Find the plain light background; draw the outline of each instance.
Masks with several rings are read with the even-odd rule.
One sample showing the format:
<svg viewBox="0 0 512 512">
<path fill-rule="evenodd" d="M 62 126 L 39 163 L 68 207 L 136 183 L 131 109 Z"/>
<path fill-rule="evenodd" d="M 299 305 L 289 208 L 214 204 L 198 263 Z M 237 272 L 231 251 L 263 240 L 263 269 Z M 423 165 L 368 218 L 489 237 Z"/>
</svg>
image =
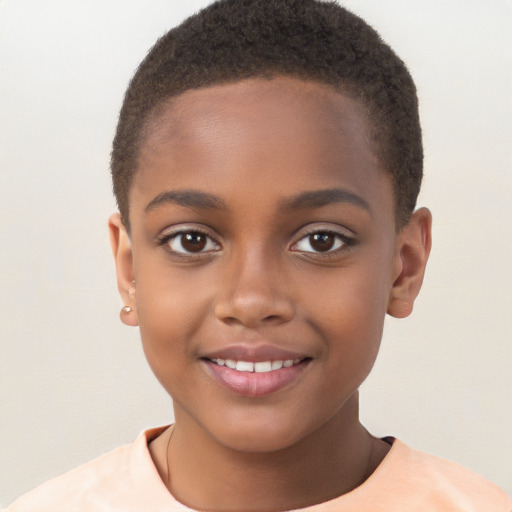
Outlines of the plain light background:
<svg viewBox="0 0 512 512">
<path fill-rule="evenodd" d="M 32 486 L 135 438 L 143 428 L 172 422 L 171 402 L 152 375 L 144 359 L 136 330 L 124 326 L 117 320 L 120 307 L 105 222 L 115 207 L 109 179 L 109 151 L 122 98 L 129 78 L 156 38 L 209 1 L 137 0 L 0 0 L 0 459 L 0 505 L 5 505 Z M 512 494 L 512 334 L 512 1 L 504 0 L 346 0 L 344 4 L 372 24 L 407 63 L 418 86 L 425 146 L 425 181 L 419 204 L 429 206 L 434 214 L 434 246 L 423 289 L 412 317 L 402 321 L 387 319 L 382 350 L 373 372 L 361 390 L 362 420 L 375 435 L 395 435 L 416 448 L 454 460 L 486 476 Z"/>
</svg>

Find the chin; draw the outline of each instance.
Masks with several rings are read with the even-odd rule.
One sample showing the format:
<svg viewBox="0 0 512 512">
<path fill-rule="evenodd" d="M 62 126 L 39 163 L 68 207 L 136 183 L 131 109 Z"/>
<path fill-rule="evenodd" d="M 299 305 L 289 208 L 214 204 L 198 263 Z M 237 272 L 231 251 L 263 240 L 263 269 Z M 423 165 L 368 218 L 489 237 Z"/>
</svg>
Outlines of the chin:
<svg viewBox="0 0 512 512">
<path fill-rule="evenodd" d="M 287 449 L 298 443 L 313 430 L 314 426 L 303 424 L 295 418 L 287 421 L 274 415 L 267 418 L 263 414 L 253 420 L 246 415 L 241 419 L 231 422 L 224 422 L 220 425 L 211 425 L 210 433 L 218 443 L 232 450 L 240 452 L 268 454 Z"/>
<path fill-rule="evenodd" d="M 289 448 L 301 440 L 295 436 L 287 435 L 283 435 L 274 432 L 269 434 L 258 432 L 257 433 L 244 431 L 237 436 L 231 435 L 225 439 L 218 439 L 225 447 L 234 451 L 247 453 L 260 454 L 271 454 Z"/>
</svg>

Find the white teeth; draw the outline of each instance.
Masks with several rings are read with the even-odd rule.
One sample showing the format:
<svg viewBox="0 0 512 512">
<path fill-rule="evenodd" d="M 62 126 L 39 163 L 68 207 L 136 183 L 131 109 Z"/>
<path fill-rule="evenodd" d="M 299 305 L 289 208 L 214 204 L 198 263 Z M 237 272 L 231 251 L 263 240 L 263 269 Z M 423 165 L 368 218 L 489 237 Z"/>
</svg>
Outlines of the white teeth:
<svg viewBox="0 0 512 512">
<path fill-rule="evenodd" d="M 283 361 L 273 361 L 271 364 L 271 369 L 274 370 L 281 369 L 283 366 Z"/>
<path fill-rule="evenodd" d="M 238 371 L 247 372 L 254 372 L 254 362 L 238 361 L 236 363 L 236 368 L 234 368 Z"/>
<path fill-rule="evenodd" d="M 300 358 L 295 359 L 271 361 L 255 362 L 257 363 L 246 361 L 237 361 L 229 359 L 223 359 L 220 358 L 211 360 L 220 366 L 225 366 L 231 369 L 234 369 L 241 372 L 251 372 L 264 373 L 290 367 L 301 362 Z"/>
<path fill-rule="evenodd" d="M 254 363 L 254 371 L 264 373 L 262 372 L 267 372 L 271 371 L 272 367 L 272 363 L 269 361 L 265 361 L 267 362 L 258 362 Z"/>
</svg>

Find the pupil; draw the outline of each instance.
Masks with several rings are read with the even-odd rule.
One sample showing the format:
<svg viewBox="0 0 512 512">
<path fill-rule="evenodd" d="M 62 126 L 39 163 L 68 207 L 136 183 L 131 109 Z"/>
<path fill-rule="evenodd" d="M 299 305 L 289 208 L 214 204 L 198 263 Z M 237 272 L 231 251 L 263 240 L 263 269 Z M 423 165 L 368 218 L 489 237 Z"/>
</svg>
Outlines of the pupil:
<svg viewBox="0 0 512 512">
<path fill-rule="evenodd" d="M 190 252 L 198 252 L 202 250 L 206 245 L 206 237 L 200 233 L 186 233 L 181 240 L 181 244 L 184 249 Z"/>
<path fill-rule="evenodd" d="M 319 252 L 324 252 L 330 250 L 334 245 L 334 235 L 327 233 L 317 233 L 310 236 L 310 243 L 313 248 L 314 249 Z"/>
</svg>

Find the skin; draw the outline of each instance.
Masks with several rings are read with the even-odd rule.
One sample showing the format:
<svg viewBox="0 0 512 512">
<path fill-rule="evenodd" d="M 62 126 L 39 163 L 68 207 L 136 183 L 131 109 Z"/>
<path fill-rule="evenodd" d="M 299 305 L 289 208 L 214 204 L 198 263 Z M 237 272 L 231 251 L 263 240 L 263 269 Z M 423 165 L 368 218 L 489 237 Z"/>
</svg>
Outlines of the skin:
<svg viewBox="0 0 512 512">
<path fill-rule="evenodd" d="M 281 76 L 272 80 L 254 79 L 187 92 L 172 100 L 148 126 L 130 196 L 130 234 L 115 214 L 109 221 L 121 297 L 134 311 L 121 314 L 125 324 L 139 325 L 145 353 L 151 368 L 173 400 L 176 422 L 168 453 L 169 430 L 151 443 L 150 451 L 163 481 L 178 500 L 193 508 L 206 510 L 273 511 L 309 506 L 347 493 L 365 481 L 385 456 L 390 446 L 368 434 L 358 419 L 358 388 L 372 369 L 379 348 L 385 314 L 407 317 L 420 288 L 430 248 L 431 217 L 427 209 L 416 210 L 407 226 L 396 232 L 392 179 L 374 155 L 368 141 L 368 123 L 361 105 L 326 85 Z M 296 380 L 266 396 L 243 396 L 221 385 L 212 375 L 202 356 L 231 344 L 257 346 L 263 343 L 304 354 L 308 359 Z M 184 251 L 182 234 L 200 230 L 208 240 L 201 253 Z M 192 191 L 216 195 L 214 205 L 191 199 L 163 193 Z M 326 251 L 312 243 L 311 233 L 327 237 L 334 247 Z M 318 194 L 335 188 L 345 194 Z M 305 201 L 304 193 L 312 193 L 315 200 Z M 166 473 L 168 459 L 172 478 Z"/>
</svg>

